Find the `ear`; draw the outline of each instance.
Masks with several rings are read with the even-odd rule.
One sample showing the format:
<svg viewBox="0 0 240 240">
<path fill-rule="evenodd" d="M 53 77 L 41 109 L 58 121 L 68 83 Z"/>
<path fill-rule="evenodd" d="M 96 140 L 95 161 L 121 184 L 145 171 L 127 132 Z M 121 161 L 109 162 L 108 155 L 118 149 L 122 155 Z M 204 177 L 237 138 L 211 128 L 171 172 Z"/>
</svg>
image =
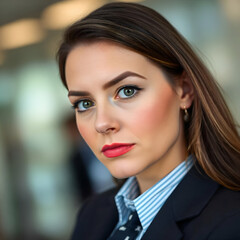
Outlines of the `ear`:
<svg viewBox="0 0 240 240">
<path fill-rule="evenodd" d="M 189 108 L 192 104 L 194 97 L 194 90 L 193 85 L 190 79 L 186 73 L 187 72 L 183 72 L 183 73 L 179 79 L 178 78 L 177 85 L 177 93 L 179 97 L 180 103 L 180 105 L 181 109 L 185 109 Z"/>
</svg>

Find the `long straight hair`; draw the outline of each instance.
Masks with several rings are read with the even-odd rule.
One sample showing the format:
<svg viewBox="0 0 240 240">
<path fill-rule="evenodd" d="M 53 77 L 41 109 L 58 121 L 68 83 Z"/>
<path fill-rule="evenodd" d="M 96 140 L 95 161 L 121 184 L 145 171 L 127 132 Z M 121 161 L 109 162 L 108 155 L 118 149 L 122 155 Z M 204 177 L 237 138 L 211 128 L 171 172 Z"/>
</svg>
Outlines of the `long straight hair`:
<svg viewBox="0 0 240 240">
<path fill-rule="evenodd" d="M 194 154 L 199 164 L 203 168 L 207 175 L 220 184 L 232 190 L 240 190 L 240 138 L 232 116 L 219 89 L 219 86 L 201 60 L 194 52 L 188 43 L 167 20 L 154 10 L 139 4 L 133 3 L 124 3 L 116 2 L 107 4 L 97 9 L 84 18 L 76 22 L 65 31 L 64 38 L 57 55 L 61 79 L 67 89 L 67 85 L 65 71 L 66 60 L 69 53 L 77 44 L 84 42 L 108 40 L 117 43 L 146 57 L 156 64 L 169 76 L 170 82 L 173 86 L 180 77 L 184 74 L 190 79 L 194 88 L 195 97 L 192 105 L 189 110 L 190 114 L 190 121 L 184 125 L 185 136 L 187 141 L 188 154 Z"/>
</svg>

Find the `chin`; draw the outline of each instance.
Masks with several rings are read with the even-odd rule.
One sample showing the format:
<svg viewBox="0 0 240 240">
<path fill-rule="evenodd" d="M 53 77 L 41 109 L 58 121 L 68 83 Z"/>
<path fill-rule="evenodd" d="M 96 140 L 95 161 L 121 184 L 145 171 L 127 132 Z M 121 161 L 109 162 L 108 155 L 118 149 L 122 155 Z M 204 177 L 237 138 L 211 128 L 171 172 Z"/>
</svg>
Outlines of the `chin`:
<svg viewBox="0 0 240 240">
<path fill-rule="evenodd" d="M 135 170 L 137 169 L 131 170 L 129 167 L 125 168 L 122 167 L 118 167 L 114 169 L 109 169 L 110 172 L 112 176 L 118 179 L 124 179 L 134 176 L 135 176 L 139 173 Z"/>
</svg>

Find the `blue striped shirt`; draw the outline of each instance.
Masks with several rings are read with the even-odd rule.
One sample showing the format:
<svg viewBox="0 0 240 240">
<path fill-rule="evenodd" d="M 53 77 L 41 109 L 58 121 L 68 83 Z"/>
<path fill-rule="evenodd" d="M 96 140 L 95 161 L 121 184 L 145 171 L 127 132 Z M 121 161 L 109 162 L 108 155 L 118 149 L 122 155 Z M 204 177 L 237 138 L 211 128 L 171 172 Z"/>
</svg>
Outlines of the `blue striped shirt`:
<svg viewBox="0 0 240 240">
<path fill-rule="evenodd" d="M 142 194 L 140 195 L 139 187 L 137 182 L 136 177 L 132 177 L 127 180 L 121 188 L 115 197 L 115 200 L 119 214 L 119 221 L 115 229 L 126 223 L 128 219 L 130 212 L 136 210 L 138 214 L 142 226 L 142 230 L 136 240 L 140 240 L 146 231 L 156 215 L 159 211 L 167 199 L 193 165 L 193 157 L 190 155 L 185 161 L 180 164 L 172 171 L 153 186 Z"/>
</svg>

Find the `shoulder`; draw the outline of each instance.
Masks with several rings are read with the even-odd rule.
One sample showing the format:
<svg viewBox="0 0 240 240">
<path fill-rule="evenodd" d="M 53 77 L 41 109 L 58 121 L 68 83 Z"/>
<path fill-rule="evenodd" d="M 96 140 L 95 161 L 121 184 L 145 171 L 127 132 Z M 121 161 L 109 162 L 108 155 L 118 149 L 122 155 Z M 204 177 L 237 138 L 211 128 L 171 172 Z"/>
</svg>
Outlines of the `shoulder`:
<svg viewBox="0 0 240 240">
<path fill-rule="evenodd" d="M 217 222 L 214 227 L 211 231 L 208 237 L 209 240 L 215 240 L 213 239 L 224 240 L 235 240 L 240 239 L 240 230 L 239 232 L 240 226 L 240 192 L 232 191 L 223 187 L 220 187 L 219 189 L 212 200 L 209 204 L 211 208 L 215 213 L 213 214 L 216 216 Z"/>
<path fill-rule="evenodd" d="M 218 219 L 217 223 L 212 230 L 209 235 L 209 239 L 220 239 L 218 240 L 225 239 L 223 240 L 232 239 L 240 239 L 240 230 L 239 232 L 240 226 L 240 192 L 238 191 L 233 191 L 223 187 L 220 187 L 209 204 L 209 206 L 214 213 L 213 213 L 216 217 L 216 219 Z"/>
<path fill-rule="evenodd" d="M 204 212 L 208 212 L 208 215 L 212 215 L 217 217 L 217 219 L 226 219 L 230 217 L 240 213 L 240 192 L 238 191 L 233 191 L 224 187 L 220 186 L 209 202 Z M 239 225 L 240 227 L 240 223 L 239 221 Z"/>
<path fill-rule="evenodd" d="M 221 186 L 220 186 L 218 190 L 216 192 L 213 199 L 211 200 L 214 201 L 216 203 L 222 204 L 223 205 L 224 203 L 225 208 L 227 208 L 229 210 L 240 210 L 240 191 L 234 191 Z"/>
<path fill-rule="evenodd" d="M 193 171 L 183 180 L 182 185 L 179 189 L 178 194 L 178 200 L 180 199 L 181 204 L 175 204 L 178 208 L 174 211 L 185 218 L 180 218 L 179 226 L 183 231 L 185 239 L 190 239 L 229 240 L 240 239 L 240 191 L 233 191 L 218 184 L 205 174 L 193 169 Z M 184 197 L 179 195 L 184 192 Z"/>
<path fill-rule="evenodd" d="M 193 237 L 197 232 L 199 236 L 200 235 L 207 237 L 203 239 L 215 240 L 217 239 L 220 240 L 235 240 L 240 239 L 240 192 L 230 190 L 224 187 L 220 186 L 218 189 L 209 201 L 205 207 L 195 219 L 193 219 L 189 225 L 191 234 Z"/>
<path fill-rule="evenodd" d="M 221 220 L 210 233 L 208 237 L 209 240 L 216 240 L 214 239 L 223 240 L 235 240 L 240 239 L 240 230 L 239 232 L 240 226 L 240 210 L 237 210 L 239 211 L 227 215 L 222 219 Z"/>
</svg>

